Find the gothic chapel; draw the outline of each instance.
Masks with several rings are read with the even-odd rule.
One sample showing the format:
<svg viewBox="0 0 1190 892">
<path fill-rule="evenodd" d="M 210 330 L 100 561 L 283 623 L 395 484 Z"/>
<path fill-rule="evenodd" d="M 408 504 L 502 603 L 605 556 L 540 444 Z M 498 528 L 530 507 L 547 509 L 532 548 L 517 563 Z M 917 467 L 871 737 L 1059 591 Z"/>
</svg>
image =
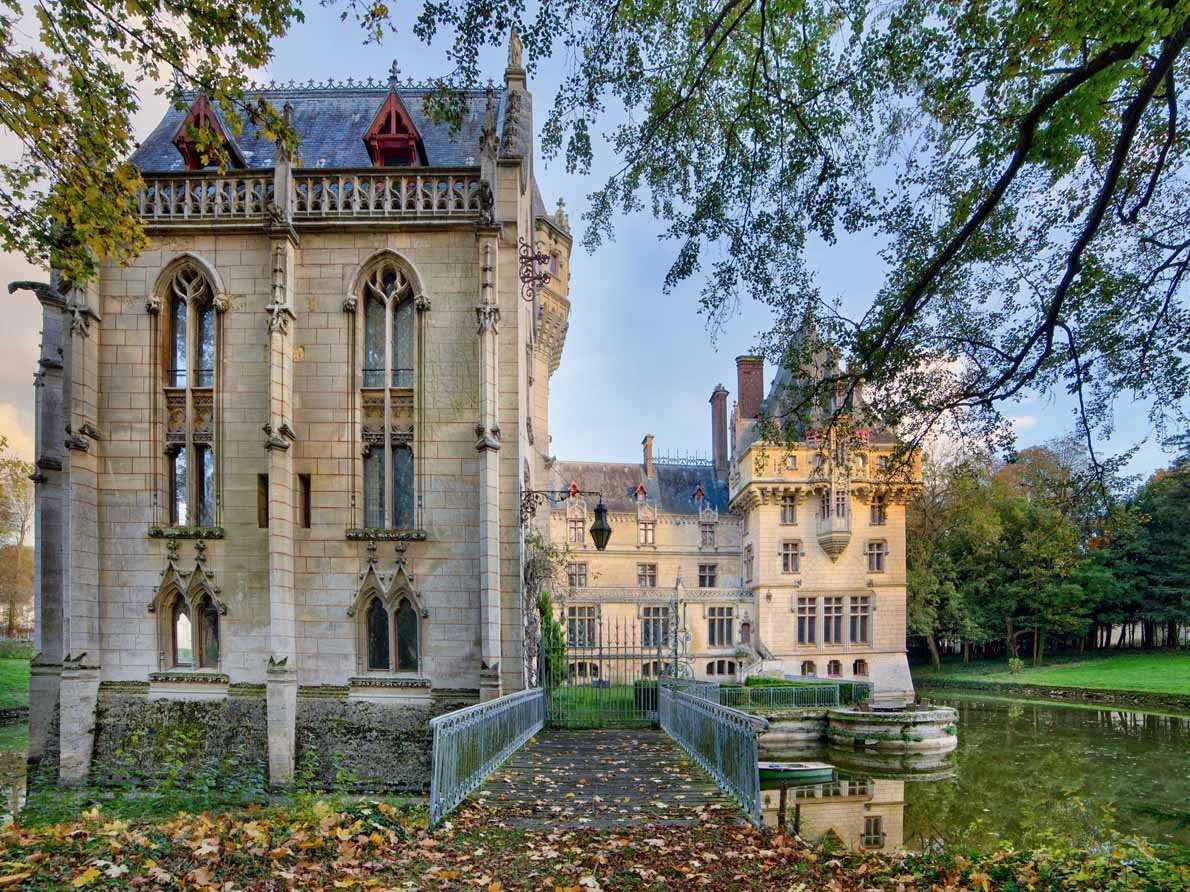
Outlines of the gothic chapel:
<svg viewBox="0 0 1190 892">
<path fill-rule="evenodd" d="M 564 209 L 547 212 L 534 179 L 532 104 L 515 37 L 502 87 L 467 93 L 461 130 L 431 120 L 424 110 L 425 89 L 398 81 L 267 86 L 259 94 L 288 113 L 301 138 L 300 158 L 288 158 L 255 134 L 233 137 L 216 108 L 200 95 L 187 96 L 188 109 L 169 112 L 132 158 L 146 181 L 139 205 L 151 244 L 130 267 L 106 266 L 96 282 L 64 293 L 42 287 L 43 341 L 37 380 L 37 655 L 33 665 L 30 754 L 66 784 L 110 776 L 135 742 L 172 727 L 200 729 L 205 750 L 232 753 L 281 786 L 301 763 L 327 778 L 346 766 L 362 783 L 391 787 L 422 786 L 430 716 L 526 685 L 520 498 L 522 488 L 546 485 L 549 381 L 559 362 L 567 327 L 570 232 Z M 233 169 L 204 169 L 191 135 L 202 123 L 224 137 Z M 520 253 L 547 254 L 549 277 L 541 288 L 522 288 Z"/>
</svg>

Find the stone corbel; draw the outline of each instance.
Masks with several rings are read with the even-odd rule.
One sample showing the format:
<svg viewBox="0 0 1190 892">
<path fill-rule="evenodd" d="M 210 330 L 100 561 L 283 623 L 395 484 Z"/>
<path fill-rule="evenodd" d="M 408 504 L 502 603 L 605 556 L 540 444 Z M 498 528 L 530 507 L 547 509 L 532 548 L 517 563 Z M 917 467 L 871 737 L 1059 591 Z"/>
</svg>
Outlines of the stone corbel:
<svg viewBox="0 0 1190 892">
<path fill-rule="evenodd" d="M 475 432 L 477 437 L 476 450 L 481 451 L 489 450 L 498 451 L 501 447 L 500 430 L 497 425 L 487 429 L 482 423 L 475 426 Z"/>
<path fill-rule="evenodd" d="M 267 424 L 261 429 L 266 433 L 267 437 L 264 448 L 270 451 L 278 449 L 287 451 L 290 447 L 290 441 L 283 436 L 281 430 L 274 431 L 272 424 Z"/>
<path fill-rule="evenodd" d="M 145 312 L 151 315 L 158 315 L 161 309 L 162 303 L 161 299 L 155 295 L 151 295 L 145 299 Z"/>
<path fill-rule="evenodd" d="M 65 448 L 75 451 L 88 452 L 90 445 L 90 439 L 80 433 L 74 433 L 68 424 L 65 429 L 67 435 L 64 442 Z"/>
<path fill-rule="evenodd" d="M 358 298 L 352 294 L 342 300 L 341 309 L 343 313 L 355 314 L 357 312 L 358 304 Z"/>
<path fill-rule="evenodd" d="M 77 335 L 84 338 L 89 337 L 91 322 L 100 322 L 101 318 L 96 311 L 84 302 L 70 301 L 65 308 L 71 315 L 70 331 L 72 335 Z"/>
<path fill-rule="evenodd" d="M 418 313 L 431 311 L 432 306 L 430 298 L 423 293 L 414 296 L 414 303 L 415 309 Z"/>
<path fill-rule="evenodd" d="M 478 333 L 481 335 L 488 331 L 493 333 L 497 333 L 500 316 L 499 308 L 491 304 L 482 304 L 476 308 L 477 319 L 478 323 Z"/>
<path fill-rule="evenodd" d="M 231 303 L 230 298 L 226 293 L 218 292 L 212 298 L 212 305 L 218 314 L 223 314 L 229 310 Z"/>
<path fill-rule="evenodd" d="M 285 303 L 275 302 L 267 305 L 265 309 L 270 315 L 268 323 L 268 329 L 270 333 L 279 333 L 286 336 L 289 331 L 289 323 L 297 318 L 294 312 Z"/>
</svg>

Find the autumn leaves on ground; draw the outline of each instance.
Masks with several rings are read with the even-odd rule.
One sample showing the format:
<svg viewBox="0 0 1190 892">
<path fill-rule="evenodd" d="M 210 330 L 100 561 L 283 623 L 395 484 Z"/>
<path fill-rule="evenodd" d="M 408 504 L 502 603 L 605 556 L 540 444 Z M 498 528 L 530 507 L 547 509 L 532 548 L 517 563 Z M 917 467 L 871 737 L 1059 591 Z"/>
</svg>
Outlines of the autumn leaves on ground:
<svg viewBox="0 0 1190 892">
<path fill-rule="evenodd" d="M 422 812 L 385 803 L 309 801 L 286 810 L 256 809 L 218 814 L 183 815 L 160 822 L 125 822 L 88 811 L 77 822 L 38 828 L 11 826 L 0 837 L 0 888 L 37 889 L 408 889 L 538 889 L 583 891 L 601 889 L 1024 889 L 1184 889 L 1190 881 L 1190 857 L 1185 850 L 1170 851 L 1123 843 L 1093 856 L 1071 852 L 999 853 L 977 857 L 864 855 L 808 846 L 796 838 L 722 821 L 693 828 L 657 827 L 627 831 L 517 831 L 501 826 L 500 815 L 474 805 L 463 809 L 452 824 L 429 833 Z"/>
</svg>

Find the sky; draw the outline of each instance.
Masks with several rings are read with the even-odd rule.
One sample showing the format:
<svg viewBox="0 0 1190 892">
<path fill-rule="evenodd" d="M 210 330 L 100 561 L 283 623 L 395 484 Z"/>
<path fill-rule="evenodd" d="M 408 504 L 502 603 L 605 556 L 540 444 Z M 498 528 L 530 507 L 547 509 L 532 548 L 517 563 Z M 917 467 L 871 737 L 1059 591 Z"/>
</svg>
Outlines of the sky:
<svg viewBox="0 0 1190 892">
<path fill-rule="evenodd" d="M 710 453 L 710 392 L 722 382 L 735 400 L 735 357 L 751 350 L 771 320 L 767 307 L 746 300 L 722 328 L 712 333 L 696 309 L 701 282 L 696 276 L 667 295 L 661 286 L 677 247 L 662 238 L 662 226 L 647 213 L 619 219 L 614 240 L 588 255 L 579 244 L 588 195 L 601 184 L 615 162 L 604 142 L 595 141 L 596 162 L 589 175 L 568 175 L 561 160 L 537 157 L 536 175 L 548 209 L 564 198 L 576 243 L 571 260 L 571 319 L 561 366 L 551 379 L 551 454 L 570 460 L 639 461 L 643 435 L 653 433 L 658 454 Z M 449 72 L 443 42 L 427 48 L 408 31 L 387 36 L 381 45 L 364 46 L 357 25 L 340 21 L 337 11 L 307 3 L 306 20 L 278 43 L 272 65 L 263 75 L 279 81 L 386 77 L 395 58 L 403 76 L 421 79 Z M 32 457 L 32 377 L 38 349 L 39 311 L 31 293 L 10 296 L 0 335 L 0 429 L 15 452 Z M 862 309 L 881 282 L 876 241 L 858 236 L 833 246 L 812 245 L 808 254 L 825 298 L 839 297 L 846 308 Z M 1018 435 L 1018 447 L 1044 443 L 1073 429 L 1072 409 L 1065 395 L 1038 395 L 1006 408 Z M 539 128 L 565 70 L 562 61 L 546 60 L 529 76 Z M 1117 410 L 1117 436 L 1106 445 L 1118 453 L 1147 438 L 1149 426 L 1142 410 L 1123 401 Z M 1154 441 L 1140 447 L 1128 470 L 1144 476 L 1171 459 Z M 46 277 L 17 257 L 0 254 L 0 285 L 15 279 Z M 149 94 L 137 119 L 138 136 L 147 136 L 165 107 L 163 99 Z M 499 82 L 507 55 L 503 47 L 486 51 L 484 69 Z M 0 128 L 0 159 L 11 157 L 14 141 Z M 609 117 L 603 129 L 608 133 L 618 121 Z M 774 370 L 767 368 L 766 389 Z"/>
</svg>

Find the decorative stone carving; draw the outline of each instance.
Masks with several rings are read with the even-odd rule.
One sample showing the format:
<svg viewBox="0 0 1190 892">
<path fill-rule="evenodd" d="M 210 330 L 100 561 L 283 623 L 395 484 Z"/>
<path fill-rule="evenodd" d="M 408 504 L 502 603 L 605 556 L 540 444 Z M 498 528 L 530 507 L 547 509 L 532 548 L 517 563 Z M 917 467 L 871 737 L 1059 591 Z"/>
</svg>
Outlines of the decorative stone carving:
<svg viewBox="0 0 1190 892">
<path fill-rule="evenodd" d="M 493 333 L 497 333 L 500 316 L 499 308 L 490 304 L 486 304 L 476 307 L 476 312 L 478 324 L 478 333 L 481 335 L 489 331 Z"/>
</svg>

